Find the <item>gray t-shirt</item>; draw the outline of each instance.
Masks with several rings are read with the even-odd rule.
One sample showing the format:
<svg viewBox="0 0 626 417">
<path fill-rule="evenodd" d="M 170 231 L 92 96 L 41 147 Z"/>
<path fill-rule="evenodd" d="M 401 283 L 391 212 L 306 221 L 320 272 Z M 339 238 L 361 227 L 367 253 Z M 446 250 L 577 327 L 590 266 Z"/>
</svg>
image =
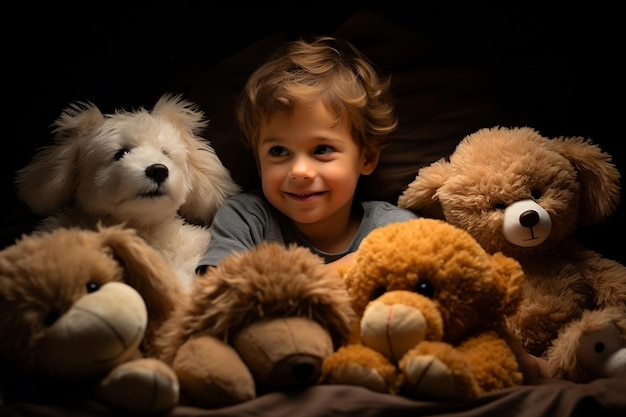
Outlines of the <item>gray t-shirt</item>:
<svg viewBox="0 0 626 417">
<path fill-rule="evenodd" d="M 362 220 L 356 235 L 347 249 L 339 253 L 327 253 L 319 250 L 310 244 L 304 236 L 298 231 L 289 218 L 271 206 L 259 190 L 237 194 L 229 198 L 219 210 L 214 218 L 210 228 L 211 237 L 208 249 L 199 263 L 198 267 L 216 266 L 224 257 L 247 250 L 264 241 L 275 242 L 286 246 L 291 243 L 295 243 L 300 246 L 309 248 L 312 252 L 322 257 L 328 263 L 336 260 L 356 250 L 363 238 L 376 228 L 391 223 L 406 221 L 418 217 L 413 212 L 398 207 L 386 201 L 368 201 L 360 202 L 362 209 Z"/>
</svg>

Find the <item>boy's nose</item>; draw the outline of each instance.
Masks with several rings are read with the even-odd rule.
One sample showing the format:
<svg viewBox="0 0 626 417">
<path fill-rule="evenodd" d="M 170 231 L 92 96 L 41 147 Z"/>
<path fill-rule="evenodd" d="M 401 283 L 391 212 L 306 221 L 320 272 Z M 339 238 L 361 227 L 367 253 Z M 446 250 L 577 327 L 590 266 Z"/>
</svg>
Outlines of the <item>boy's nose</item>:
<svg viewBox="0 0 626 417">
<path fill-rule="evenodd" d="M 294 158 L 292 166 L 291 165 L 290 176 L 294 179 L 309 179 L 314 177 L 315 173 L 314 166 L 308 158 L 304 156 L 298 156 Z"/>
</svg>

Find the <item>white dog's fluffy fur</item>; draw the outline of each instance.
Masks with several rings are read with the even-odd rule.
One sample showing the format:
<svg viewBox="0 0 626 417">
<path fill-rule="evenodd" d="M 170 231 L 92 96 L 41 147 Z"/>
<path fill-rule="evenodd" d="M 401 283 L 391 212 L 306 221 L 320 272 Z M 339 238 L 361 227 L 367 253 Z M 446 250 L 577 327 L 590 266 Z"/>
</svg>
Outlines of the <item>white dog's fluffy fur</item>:
<svg viewBox="0 0 626 417">
<path fill-rule="evenodd" d="M 66 108 L 54 124 L 55 142 L 39 150 L 27 166 L 18 171 L 15 180 L 18 193 L 34 213 L 46 216 L 36 230 L 45 231 L 60 227 L 78 226 L 82 228 L 95 229 L 98 222 L 107 225 L 122 223 L 137 230 L 138 234 L 163 254 L 177 272 L 188 290 L 195 276 L 195 269 L 209 242 L 208 226 L 217 210 L 227 197 L 241 191 L 208 142 L 198 134 L 208 125 L 203 114 L 196 105 L 168 93 L 159 99 L 152 110 L 141 109 L 133 111 L 118 110 L 111 114 L 103 114 L 93 103 L 77 103 Z"/>
</svg>

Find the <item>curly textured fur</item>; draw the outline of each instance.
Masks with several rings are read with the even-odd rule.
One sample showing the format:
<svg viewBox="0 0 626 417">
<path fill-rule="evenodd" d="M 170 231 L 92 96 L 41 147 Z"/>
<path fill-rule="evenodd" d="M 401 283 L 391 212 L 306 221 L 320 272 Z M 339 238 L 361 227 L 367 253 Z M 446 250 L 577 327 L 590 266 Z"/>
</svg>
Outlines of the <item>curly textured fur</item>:
<svg viewBox="0 0 626 417">
<path fill-rule="evenodd" d="M 106 225 L 122 223 L 137 230 L 138 234 L 161 252 L 176 270 L 187 288 L 191 285 L 197 264 L 210 239 L 206 226 L 210 224 L 215 213 L 227 197 L 240 191 L 210 145 L 210 143 L 197 135 L 208 123 L 197 106 L 176 96 L 166 94 L 160 98 L 151 111 L 142 108 L 134 111 L 117 110 L 114 114 L 102 114 L 96 106 L 90 103 L 75 104 L 65 109 L 55 123 L 55 142 L 39 150 L 28 165 L 18 171 L 15 180 L 19 195 L 35 213 L 46 217 L 37 230 L 51 230 L 59 227 L 76 226 L 93 230 L 99 221 Z"/>
</svg>

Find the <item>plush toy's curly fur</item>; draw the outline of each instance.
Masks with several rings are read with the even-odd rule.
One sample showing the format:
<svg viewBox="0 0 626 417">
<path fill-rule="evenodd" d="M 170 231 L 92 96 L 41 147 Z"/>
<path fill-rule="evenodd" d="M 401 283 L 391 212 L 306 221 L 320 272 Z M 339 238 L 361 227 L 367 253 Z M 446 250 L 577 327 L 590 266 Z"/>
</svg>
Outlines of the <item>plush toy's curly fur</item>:
<svg viewBox="0 0 626 417">
<path fill-rule="evenodd" d="M 391 224 L 372 231 L 362 242 L 355 255 L 354 261 L 340 270 L 351 296 L 354 309 L 360 319 L 354 329 L 350 342 L 328 357 L 324 364 L 324 382 L 361 385 L 379 392 L 400 393 L 417 398 L 453 399 L 475 397 L 490 391 L 521 384 L 522 376 L 513 349 L 506 341 L 505 318 L 517 309 L 522 293 L 521 287 L 524 277 L 521 267 L 516 261 L 500 254 L 488 255 L 466 231 L 439 220 L 421 218 L 402 223 Z"/>
<path fill-rule="evenodd" d="M 615 306 L 626 316 L 626 267 L 583 246 L 575 237 L 577 227 L 596 224 L 611 215 L 617 207 L 620 197 L 620 173 L 613 164 L 610 156 L 589 140 L 579 137 L 546 138 L 530 127 L 481 129 L 469 135 L 459 143 L 453 154 L 421 169 L 398 200 L 398 206 L 412 210 L 421 216 L 440 218 L 467 231 L 490 253 L 501 252 L 518 260 L 526 273 L 524 299 L 518 312 L 510 322 L 510 329 L 519 336 L 525 349 L 533 355 L 548 357 L 567 350 L 552 347 L 550 356 L 547 349 L 560 343 L 571 344 L 571 340 L 559 341 L 559 332 L 573 321 L 578 321 L 585 312 Z M 582 373 L 561 368 L 574 359 L 559 358 L 551 362 L 553 376 L 574 378 Z"/>
<path fill-rule="evenodd" d="M 11 391 L 6 395 L 9 402 L 15 394 L 19 400 L 24 387 L 37 387 L 29 400 L 63 401 L 63 397 L 79 396 L 72 388 L 87 395 L 92 389 L 98 399 L 123 409 L 145 412 L 161 412 L 174 406 L 178 400 L 178 381 L 172 369 L 156 357 L 157 351 L 154 342 L 160 328 L 173 311 L 186 297 L 174 273 L 160 254 L 151 247 L 131 229 L 114 226 L 94 230 L 60 228 L 34 235 L 24 235 L 14 244 L 0 251 L 0 378 Z M 135 387 L 129 395 L 128 385 Z"/>
<path fill-rule="evenodd" d="M 28 165 L 19 170 L 15 178 L 18 194 L 35 213 L 46 217 L 38 229 L 47 230 L 65 226 L 78 226 L 94 230 L 98 222 L 108 225 L 122 223 L 137 229 L 138 233 L 166 257 L 187 286 L 191 285 L 199 259 L 205 251 L 210 237 L 206 228 L 225 198 L 240 191 L 208 141 L 198 136 L 207 123 L 197 106 L 177 96 L 163 95 L 150 111 L 142 108 L 134 111 L 119 110 L 112 114 L 102 114 L 96 106 L 90 103 L 79 103 L 66 108 L 54 124 L 55 139 L 53 144 L 40 149 Z"/>
<path fill-rule="evenodd" d="M 335 270 L 323 264 L 323 260 L 305 248 L 296 246 L 284 247 L 278 244 L 266 242 L 250 250 L 225 259 L 217 267 L 209 269 L 206 274 L 197 278 L 188 305 L 183 305 L 166 325 L 160 340 L 161 357 L 177 371 L 181 381 L 181 392 L 191 402 L 209 407 L 222 406 L 251 399 L 260 391 L 289 388 L 317 383 L 323 359 L 346 340 L 354 313 L 345 287 Z"/>
</svg>

